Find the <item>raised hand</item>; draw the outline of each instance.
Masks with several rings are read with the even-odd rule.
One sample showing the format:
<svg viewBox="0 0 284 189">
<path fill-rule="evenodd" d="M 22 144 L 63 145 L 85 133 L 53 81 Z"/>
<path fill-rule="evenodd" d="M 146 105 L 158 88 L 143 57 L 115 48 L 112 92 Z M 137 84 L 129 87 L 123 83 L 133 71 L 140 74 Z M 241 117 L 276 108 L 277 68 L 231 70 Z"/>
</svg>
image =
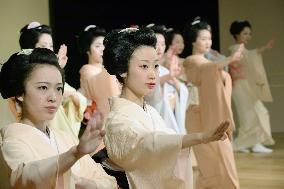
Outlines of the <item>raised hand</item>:
<svg viewBox="0 0 284 189">
<path fill-rule="evenodd" d="M 60 48 L 57 55 L 58 61 L 61 68 L 64 68 L 66 64 L 68 59 L 67 54 L 67 46 L 64 44 L 63 43 L 60 47 Z"/>
<path fill-rule="evenodd" d="M 244 56 L 242 55 L 244 48 L 244 44 L 241 44 L 238 48 L 233 54 L 231 57 L 230 61 L 233 63 L 233 62 L 237 62 L 241 60 L 240 59 Z"/>
<path fill-rule="evenodd" d="M 272 49 L 274 45 L 274 40 L 269 40 L 271 41 L 268 41 L 266 45 L 265 44 L 266 49 Z"/>
<path fill-rule="evenodd" d="M 230 123 L 228 122 L 230 121 L 225 121 L 221 123 L 218 128 L 212 131 L 206 132 L 203 133 L 203 139 L 202 143 L 207 143 L 220 140 L 224 140 L 228 137 L 226 133 L 228 131 Z"/>
<path fill-rule="evenodd" d="M 79 143 L 77 147 L 77 151 L 80 157 L 81 156 L 94 152 L 99 145 L 100 145 L 105 134 L 105 131 L 102 129 L 103 125 L 103 116 L 101 112 L 98 111 L 97 110 L 89 121 L 86 128 L 79 141 Z"/>
</svg>

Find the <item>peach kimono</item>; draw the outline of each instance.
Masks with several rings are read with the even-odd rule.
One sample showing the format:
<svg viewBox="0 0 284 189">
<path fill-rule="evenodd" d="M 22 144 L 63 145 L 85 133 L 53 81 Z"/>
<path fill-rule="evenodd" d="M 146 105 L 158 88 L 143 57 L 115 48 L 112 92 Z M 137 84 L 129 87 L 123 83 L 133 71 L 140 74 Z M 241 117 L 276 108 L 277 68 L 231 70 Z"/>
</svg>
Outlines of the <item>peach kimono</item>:
<svg viewBox="0 0 284 189">
<path fill-rule="evenodd" d="M 217 64 L 210 62 L 206 58 L 198 60 L 196 59 L 189 59 L 184 66 L 185 66 L 187 76 L 189 81 L 198 87 L 199 101 L 199 105 L 190 106 L 187 111 L 187 130 L 189 133 L 209 131 L 216 128 L 223 120 L 229 120 L 231 124 L 230 132 L 234 131 L 234 122 L 231 109 L 231 92 L 232 86 L 231 79 L 228 73 L 219 69 Z M 224 140 L 226 141 L 220 141 L 197 145 L 193 147 L 193 149 L 197 162 L 200 173 L 197 178 L 196 183 L 196 188 L 199 189 L 207 188 L 214 189 L 237 189 L 239 186 L 234 157 L 232 145 L 229 139 Z"/>
<path fill-rule="evenodd" d="M 111 106 L 111 111 L 107 117 L 105 126 L 106 134 L 104 142 L 105 142 L 110 159 L 125 170 L 130 188 L 131 189 L 192 189 L 192 168 L 190 162 L 189 149 L 182 149 L 182 139 L 183 135 L 175 134 L 174 130 L 168 129 L 161 117 L 153 107 L 146 105 L 146 111 L 141 107 L 133 102 L 123 98 L 116 97 L 110 100 Z"/>
<path fill-rule="evenodd" d="M 244 49 L 243 58 L 237 63 L 230 65 L 230 73 L 232 77 L 233 81 L 233 91 L 232 95 L 237 112 L 239 120 L 239 126 L 238 135 L 234 142 L 234 148 L 237 150 L 244 148 L 249 148 L 254 146 L 255 144 L 260 143 L 267 145 L 272 145 L 275 143 L 272 137 L 270 124 L 269 113 L 262 101 L 268 102 L 272 102 L 272 97 L 269 86 L 267 78 L 265 69 L 263 63 L 261 54 L 256 51 L 258 50 L 252 50 Z M 232 53 L 240 46 L 237 44 L 230 47 L 229 49 Z"/>
<path fill-rule="evenodd" d="M 105 118 L 108 113 L 110 111 L 108 99 L 109 98 L 113 96 L 118 96 L 120 93 L 120 85 L 115 76 L 108 73 L 105 68 L 99 68 L 95 66 L 87 64 L 83 66 L 80 70 L 80 87 L 82 91 L 83 94 L 87 99 L 95 101 L 99 110 L 100 110 Z"/>
<path fill-rule="evenodd" d="M 0 130 L 1 137 L 0 138 L 1 149 L 0 154 L 0 176 L 1 189 L 13 188 L 18 189 L 75 189 L 75 184 L 82 179 L 86 179 L 94 181 L 97 184 L 98 188 L 107 189 L 117 189 L 116 179 L 108 175 L 107 175 L 101 166 L 93 161 L 89 155 L 84 156 L 79 160 L 68 170 L 62 174 L 57 175 L 57 168 L 56 164 L 58 155 L 65 152 L 77 143 L 69 135 L 59 130 L 50 128 L 50 138 L 39 130 L 32 126 L 20 123 L 14 123 L 5 127 Z"/>
</svg>

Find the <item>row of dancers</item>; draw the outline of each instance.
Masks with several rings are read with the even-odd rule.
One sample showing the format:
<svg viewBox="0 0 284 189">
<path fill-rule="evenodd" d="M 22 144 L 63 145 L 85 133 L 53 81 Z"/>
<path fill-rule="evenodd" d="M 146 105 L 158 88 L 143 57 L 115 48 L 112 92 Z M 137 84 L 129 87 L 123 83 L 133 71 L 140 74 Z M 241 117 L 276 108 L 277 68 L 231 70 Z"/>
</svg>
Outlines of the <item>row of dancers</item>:
<svg viewBox="0 0 284 189">
<path fill-rule="evenodd" d="M 101 27 L 90 25 L 80 34 L 78 44 L 80 51 L 88 57 L 88 63 L 80 69 L 80 89 L 76 90 L 65 82 L 63 70 L 68 60 L 66 46 L 62 45 L 56 55 L 53 51 L 53 41 L 50 27 L 36 22 L 30 23 L 21 30 L 20 45 L 23 50 L 12 55 L 2 68 L 0 91 L 3 98 L 1 108 L 1 173 L 6 187 L 36 188 L 193 188 L 192 165 L 189 149 L 193 149 L 199 170 L 195 188 L 239 188 L 232 143 L 236 149 L 247 153 L 251 147 L 253 152 L 273 152 L 264 145 L 273 145 L 269 122 L 269 115 L 262 102 L 272 100 L 260 53 L 272 48 L 273 42 L 269 42 L 266 46 L 253 50 L 249 50 L 245 48 L 250 38 L 251 26 L 248 21 L 236 21 L 232 23 L 230 31 L 237 43 L 231 47 L 231 55 L 226 57 L 211 49 L 211 26 L 198 18 L 185 27 L 184 35 L 162 25 L 150 24 L 146 27 L 118 29 L 108 33 Z M 233 142 L 234 122 L 231 107 L 232 85 L 233 87 L 233 98 L 236 103 L 240 125 L 237 138 Z M 177 57 L 184 49 L 183 39 L 186 45 L 190 44 L 191 54 L 184 58 Z M 79 139 L 78 135 L 83 118 L 87 126 Z M 94 159 L 99 157 L 99 164 L 90 159 L 92 155 Z"/>
</svg>

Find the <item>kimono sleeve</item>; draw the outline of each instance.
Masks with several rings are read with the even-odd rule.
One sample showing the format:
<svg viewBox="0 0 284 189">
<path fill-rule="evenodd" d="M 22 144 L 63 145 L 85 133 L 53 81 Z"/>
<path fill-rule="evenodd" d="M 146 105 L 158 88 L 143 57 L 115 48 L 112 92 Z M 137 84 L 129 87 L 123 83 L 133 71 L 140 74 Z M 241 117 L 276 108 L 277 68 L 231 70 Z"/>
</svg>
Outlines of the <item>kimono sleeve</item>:
<svg viewBox="0 0 284 189">
<path fill-rule="evenodd" d="M 165 167 L 166 164 L 169 167 L 174 167 L 178 158 L 182 145 L 182 135 L 170 134 L 165 133 L 156 131 L 149 131 L 144 128 L 138 121 L 129 119 L 130 118 L 122 116 L 118 116 L 106 121 L 106 133 L 105 142 L 109 156 L 112 160 L 126 171 L 141 170 L 148 170 L 153 169 L 154 166 L 157 169 Z"/>
<path fill-rule="evenodd" d="M 56 180 L 56 175 L 57 165 L 56 167 L 57 156 L 41 160 L 36 160 L 31 156 L 32 152 L 27 145 L 23 142 L 17 139 L 9 139 L 2 144 L 1 149 L 3 159 L 1 159 L 1 164 L 6 164 L 9 168 L 5 170 L 10 172 L 7 174 L 10 175 L 10 184 L 13 188 L 29 189 L 32 188 L 43 188 L 41 189 L 49 188 L 54 188 Z M 7 180 L 4 182 L 9 182 Z"/>
</svg>

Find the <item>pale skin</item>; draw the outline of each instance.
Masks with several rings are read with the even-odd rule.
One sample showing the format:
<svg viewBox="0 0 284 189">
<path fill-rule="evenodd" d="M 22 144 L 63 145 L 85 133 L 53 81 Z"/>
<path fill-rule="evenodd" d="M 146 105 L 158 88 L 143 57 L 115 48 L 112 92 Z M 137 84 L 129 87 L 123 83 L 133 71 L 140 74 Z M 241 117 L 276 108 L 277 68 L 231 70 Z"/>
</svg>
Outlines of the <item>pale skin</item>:
<svg viewBox="0 0 284 189">
<path fill-rule="evenodd" d="M 148 83 L 156 83 L 158 76 L 158 68 L 159 64 L 158 63 L 159 59 L 158 59 L 156 51 L 153 47 L 145 46 L 139 46 L 133 53 L 130 59 L 129 68 L 127 73 L 121 74 L 122 78 L 123 76 L 125 80 L 124 88 L 123 86 L 121 97 L 129 100 L 137 104 L 142 107 L 144 102 L 144 96 L 150 93 L 153 89 L 148 87 Z M 187 134 L 183 136 L 182 143 L 182 148 L 188 148 L 192 146 L 197 144 L 206 143 L 219 140 L 225 140 L 227 136 L 226 133 L 229 127 L 229 121 L 223 121 L 216 130 L 213 130 L 208 132 Z"/>
<path fill-rule="evenodd" d="M 237 38 L 235 39 L 237 44 L 242 44 L 242 43 L 246 45 L 248 44 L 252 37 L 251 30 L 251 28 L 249 27 L 245 27 L 240 33 L 235 36 Z M 260 53 L 262 53 L 273 48 L 274 42 L 274 40 L 269 40 L 264 46 L 257 48 L 257 51 Z"/>
<path fill-rule="evenodd" d="M 161 83 L 162 87 L 165 82 L 169 82 L 173 84 L 178 92 L 179 92 L 179 88 L 180 88 L 178 79 L 175 77 L 178 76 L 180 74 L 180 70 L 178 65 L 179 61 L 177 57 L 174 54 L 172 50 L 169 50 L 169 54 L 168 52 L 165 56 L 165 50 L 166 46 L 165 43 L 165 39 L 163 35 L 158 33 L 156 34 L 157 40 L 156 49 L 157 51 L 159 60 L 161 64 L 169 68 L 169 74 L 165 75 L 160 77 L 160 85 Z"/>
<path fill-rule="evenodd" d="M 54 51 L 53 44 L 53 40 L 51 35 L 46 33 L 44 33 L 40 35 L 38 41 L 35 46 L 37 48 L 47 48 L 53 51 Z M 62 69 L 66 66 L 68 60 L 67 53 L 67 46 L 64 44 L 62 44 L 58 52 L 57 56 L 59 64 Z M 64 93 L 64 98 L 66 98 L 70 97 L 77 108 L 79 108 L 80 104 L 79 98 L 76 92 L 66 91 Z"/>
<path fill-rule="evenodd" d="M 194 62 L 198 61 L 199 62 L 201 61 L 207 63 L 205 62 L 210 62 L 209 60 L 204 57 L 204 54 L 210 50 L 212 44 L 211 33 L 209 30 L 205 29 L 204 30 L 200 30 L 197 38 L 195 42 L 192 44 L 193 46 L 192 56 L 188 57 L 185 62 L 185 65 L 192 61 Z M 218 62 L 217 66 L 221 69 L 230 64 L 239 61 L 242 57 L 242 53 L 244 49 L 244 44 L 240 44 L 240 47 L 235 51 L 236 52 L 226 59 L 222 61 Z"/>
<path fill-rule="evenodd" d="M 21 122 L 32 126 L 47 134 L 47 129 L 48 121 L 53 118 L 62 100 L 62 90 L 63 88 L 62 77 L 59 71 L 55 66 L 45 65 L 36 66 L 25 82 L 25 93 L 17 98 L 21 102 L 23 112 Z M 79 144 L 72 147 L 66 152 L 59 155 L 58 162 L 58 172 L 59 176 L 64 173 L 73 166 L 75 162 L 85 155 L 94 152 L 101 142 L 105 132 L 102 128 L 102 115 L 98 112 L 94 119 L 89 122 L 85 131 L 79 140 Z M 47 170 L 53 170 L 52 174 L 56 175 L 57 169 L 57 155 L 48 161 L 52 162 L 52 167 L 46 167 Z M 86 184 L 90 184 L 91 180 L 87 182 L 85 179 L 78 179 L 78 187 Z M 96 185 L 93 181 L 94 189 Z"/>
</svg>

